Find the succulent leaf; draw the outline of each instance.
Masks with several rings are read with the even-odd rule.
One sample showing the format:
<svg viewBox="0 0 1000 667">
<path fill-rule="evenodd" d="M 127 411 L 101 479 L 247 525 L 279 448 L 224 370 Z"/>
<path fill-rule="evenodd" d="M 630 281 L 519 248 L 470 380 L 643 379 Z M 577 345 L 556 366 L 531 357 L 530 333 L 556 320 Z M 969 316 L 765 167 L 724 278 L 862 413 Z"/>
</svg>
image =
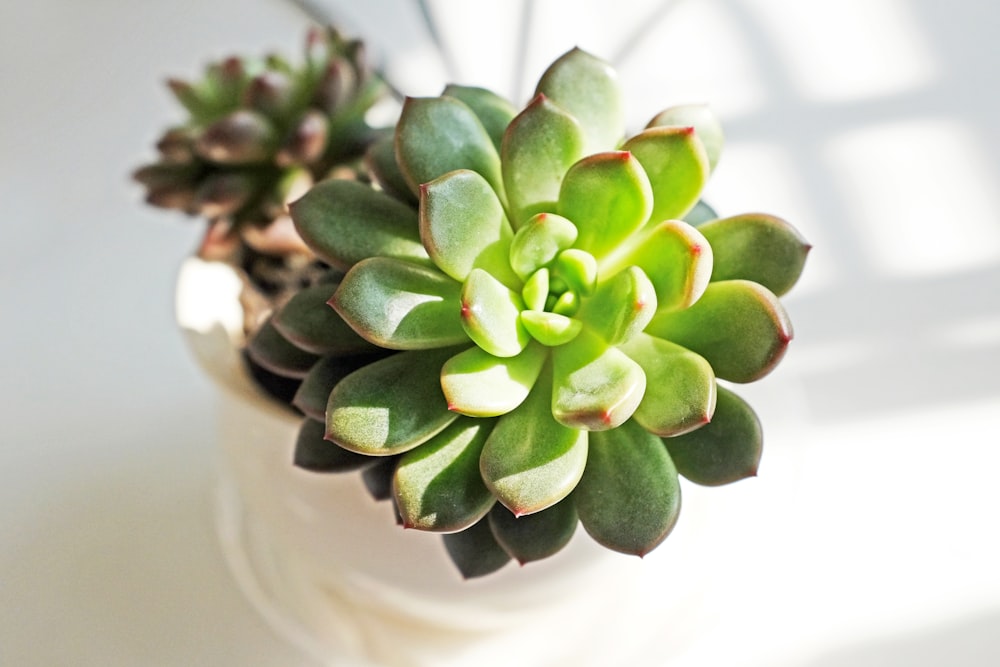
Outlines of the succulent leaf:
<svg viewBox="0 0 1000 667">
<path fill-rule="evenodd" d="M 554 419 L 567 427 L 594 431 L 612 429 L 621 425 L 633 414 L 645 391 L 646 379 L 641 367 L 617 348 L 610 346 L 597 335 L 584 328 L 572 341 L 553 349 L 554 379 L 551 408 Z"/>
<path fill-rule="evenodd" d="M 422 243 L 437 266 L 445 273 L 458 281 L 464 281 L 474 268 L 482 268 L 509 287 L 520 289 L 520 282 L 510 268 L 509 255 L 513 232 L 505 216 L 503 207 L 489 183 L 477 173 L 469 170 L 456 170 L 422 186 L 419 214 L 419 227 Z"/>
<path fill-rule="evenodd" d="M 477 268 L 472 270 L 461 289 L 461 324 L 468 336 L 480 347 L 490 354 L 500 357 L 512 357 L 524 350 L 530 340 L 530 336 L 522 324 L 519 315 L 524 306 L 521 297 L 487 272 Z"/>
<path fill-rule="evenodd" d="M 459 100 L 449 97 L 432 98 L 407 98 L 397 126 L 395 143 L 398 162 L 412 192 L 419 195 L 419 186 L 456 169 L 471 169 L 485 178 L 498 194 L 503 192 L 499 155 L 488 134 L 472 109 Z"/>
<path fill-rule="evenodd" d="M 251 359 L 265 369 L 280 376 L 292 378 L 303 378 L 320 358 L 301 349 L 283 337 L 268 318 L 248 341 L 247 352 Z"/>
<path fill-rule="evenodd" d="M 711 280 L 716 281 L 744 279 L 759 283 L 778 296 L 787 293 L 798 280 L 811 247 L 790 224 L 778 217 L 765 214 L 746 214 L 715 220 L 702 225 L 698 229 L 710 243 L 714 253 L 714 263 Z"/>
<path fill-rule="evenodd" d="M 536 89 L 536 94 L 543 94 L 568 112 L 579 121 L 585 136 L 584 154 L 590 154 L 615 148 L 623 137 L 625 128 L 624 106 L 616 72 L 608 63 L 578 48 L 574 48 L 555 61 L 543 74 Z"/>
<path fill-rule="evenodd" d="M 365 366 L 344 378 L 330 394 L 326 412 L 327 438 L 352 451 L 373 456 L 384 456 L 404 452 L 428 440 L 457 418 L 457 414 L 449 410 L 440 387 L 439 374 L 444 362 L 459 351 L 454 348 L 442 348 L 429 351 L 402 352 Z"/>
<path fill-rule="evenodd" d="M 653 190 L 654 204 L 650 219 L 651 224 L 673 219 L 680 219 L 695 206 L 709 174 L 709 163 L 705 149 L 692 128 L 657 127 L 648 129 L 625 142 L 621 149 L 630 152 L 638 159 L 650 181 Z"/>
<path fill-rule="evenodd" d="M 581 476 L 587 460 L 587 432 L 567 427 L 555 421 L 549 403 L 551 392 L 551 374 L 547 370 L 538 380 L 528 397 L 513 411 L 500 417 L 483 450 L 480 466 L 484 481 L 499 501 L 517 516 L 538 512 L 559 502 L 573 490 Z"/>
<path fill-rule="evenodd" d="M 374 180 L 383 191 L 404 202 L 416 206 L 418 199 L 417 195 L 411 191 L 396 160 L 394 134 L 387 134 L 372 143 L 367 152 L 365 158 L 366 167 Z"/>
<path fill-rule="evenodd" d="M 396 503 L 405 527 L 436 532 L 452 532 L 465 529 L 479 521 L 495 505 L 495 500 L 483 482 L 479 472 L 479 459 L 484 445 L 494 425 L 494 421 L 460 417 L 444 430 L 420 446 L 402 455 L 394 475 L 393 488 Z"/>
<path fill-rule="evenodd" d="M 734 382 L 744 383 L 754 381 L 768 374 L 782 358 L 793 335 L 790 321 L 784 309 L 772 293 L 759 284 L 743 280 L 731 280 L 711 283 L 699 301 L 685 310 L 657 313 L 645 332 L 675 342 L 701 355 L 710 363 L 717 377 Z"/>
<path fill-rule="evenodd" d="M 522 565 L 529 562 L 543 559 L 555 554 L 568 544 L 575 532 L 579 521 L 575 507 L 572 501 L 568 499 L 537 513 L 517 517 L 501 504 L 495 504 L 488 516 L 489 525 L 498 543 L 516 560 Z"/>
<path fill-rule="evenodd" d="M 378 351 L 378 347 L 358 335 L 328 303 L 339 285 L 339 282 L 319 284 L 304 288 L 295 294 L 273 315 L 272 322 L 275 328 L 288 340 L 298 347 L 310 353 L 319 355 L 338 354 L 354 354 Z"/>
<path fill-rule="evenodd" d="M 629 340 L 645 328 L 657 310 L 657 298 L 655 288 L 643 270 L 637 266 L 631 266 L 599 285 L 593 296 L 584 302 L 578 314 L 579 318 L 587 323 L 588 327 L 610 345 L 617 345 Z"/>
<path fill-rule="evenodd" d="M 351 452 L 325 439 L 325 422 L 307 418 L 300 428 L 296 440 L 293 463 L 297 467 L 314 472 L 347 472 L 361 469 L 373 464 L 380 459 Z"/>
<path fill-rule="evenodd" d="M 388 351 L 377 348 L 379 353 L 347 356 L 332 355 L 321 358 L 304 377 L 292 400 L 292 404 L 307 416 L 320 421 L 324 421 L 329 394 L 337 383 L 349 374 L 368 364 L 388 356 Z"/>
<path fill-rule="evenodd" d="M 534 99 L 510 124 L 505 133 L 501 147 L 503 180 L 515 229 L 536 213 L 554 210 L 563 176 L 571 165 L 584 155 L 582 129 L 576 119 L 540 95 Z"/>
<path fill-rule="evenodd" d="M 491 417 L 508 413 L 521 404 L 528 395 L 535 383 L 547 357 L 544 348 L 537 344 L 529 344 L 521 353 L 513 357 L 503 358 L 497 357 L 476 346 L 457 354 L 446 362 L 441 371 L 441 384 L 449 409 L 461 414 L 478 417 Z"/>
<path fill-rule="evenodd" d="M 501 147 L 503 136 L 507 127 L 518 112 L 510 102 L 493 92 L 483 88 L 450 84 L 443 90 L 443 95 L 457 99 L 469 106 L 477 116 L 498 151 Z"/>
<path fill-rule="evenodd" d="M 536 310 L 525 310 L 520 313 L 520 321 L 527 332 L 537 341 L 544 346 L 551 347 L 563 345 L 574 339 L 583 330 L 583 324 L 580 320 L 555 312 Z"/>
<path fill-rule="evenodd" d="M 443 539 L 448 555 L 464 578 L 469 579 L 485 576 L 499 570 L 511 560 L 510 556 L 499 544 L 494 537 L 486 517 L 464 531 L 444 535 Z"/>
<path fill-rule="evenodd" d="M 605 275 L 614 274 L 624 266 L 639 266 L 655 288 L 657 311 L 672 311 L 688 307 L 699 299 L 709 283 L 713 264 L 713 254 L 711 246 L 697 229 L 679 220 L 671 220 L 659 224 L 636 237 L 629 245 L 624 247 L 625 251 L 603 268 Z"/>
<path fill-rule="evenodd" d="M 420 242 L 417 213 L 409 206 L 360 182 L 336 179 L 317 184 L 303 197 L 291 205 L 292 218 L 300 235 L 319 257 L 333 266 L 345 271 L 362 259 L 377 256 L 426 261 L 428 256 Z"/>
<path fill-rule="evenodd" d="M 394 258 L 374 257 L 359 262 L 344 277 L 330 303 L 340 316 L 359 334 L 367 340 L 379 346 L 392 349 L 425 349 L 457 344 L 468 340 L 461 321 L 455 316 L 462 309 L 461 285 L 435 269 Z"/>
<path fill-rule="evenodd" d="M 588 156 L 574 164 L 565 175 L 559 193 L 558 212 L 573 222 L 580 232 L 575 247 L 586 251 L 600 259 L 616 248 L 647 221 L 653 209 L 653 193 L 650 182 L 638 160 L 628 152 L 606 152 Z"/>
<path fill-rule="evenodd" d="M 724 141 L 724 134 L 721 124 L 718 119 L 708 106 L 703 104 L 689 104 L 670 107 L 657 114 L 646 127 L 648 128 L 669 126 L 684 127 L 693 127 L 698 137 L 704 146 L 709 163 L 710 171 L 714 171 L 722 152 Z"/>
<path fill-rule="evenodd" d="M 645 334 L 640 334 L 621 346 L 622 351 L 639 364 L 647 378 L 646 390 L 633 418 L 647 430 L 659 436 L 673 436 L 702 427 L 711 419 L 716 405 L 716 385 L 714 373 L 710 364 L 700 356 L 674 343 Z"/>
<path fill-rule="evenodd" d="M 706 486 L 718 486 L 756 476 L 762 452 L 763 437 L 760 423 L 754 411 L 744 400 L 724 387 L 719 387 L 715 413 L 710 422 L 697 430 L 675 437 L 663 438 L 664 442 L 680 474 L 691 481 Z"/>
<path fill-rule="evenodd" d="M 537 271 L 551 263 L 561 252 L 571 247 L 576 241 L 578 234 L 577 228 L 572 222 L 561 216 L 549 213 L 539 213 L 527 220 L 516 232 L 511 244 L 509 262 L 516 274 L 526 281 Z"/>
<path fill-rule="evenodd" d="M 618 428 L 591 434 L 591 447 L 586 470 L 573 496 L 580 520 L 587 532 L 599 543 L 615 551 L 643 556 L 663 541 L 675 525 L 680 509 L 680 488 L 676 469 L 660 439 L 646 431 L 634 421 L 629 421 Z"/>
</svg>

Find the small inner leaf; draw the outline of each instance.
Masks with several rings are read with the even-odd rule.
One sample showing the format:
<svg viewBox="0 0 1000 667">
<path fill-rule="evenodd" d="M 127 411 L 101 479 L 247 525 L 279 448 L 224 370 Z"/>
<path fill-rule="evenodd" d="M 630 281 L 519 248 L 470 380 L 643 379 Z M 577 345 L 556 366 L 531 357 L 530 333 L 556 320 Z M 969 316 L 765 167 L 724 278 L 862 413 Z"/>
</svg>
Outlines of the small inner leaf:
<svg viewBox="0 0 1000 667">
<path fill-rule="evenodd" d="M 536 380 L 547 357 L 544 348 L 537 344 L 529 344 L 519 355 L 507 358 L 500 358 L 490 354 L 478 347 L 473 347 L 453 357 L 446 362 L 441 373 L 441 385 L 450 410 L 469 416 L 488 417 L 504 414 L 516 408 L 528 395 Z"/>
<path fill-rule="evenodd" d="M 526 282 L 522 291 L 521 295 L 527 309 L 532 310 L 544 310 L 546 301 L 549 294 L 549 273 L 548 269 L 542 268 L 534 272 Z"/>
<path fill-rule="evenodd" d="M 513 269 L 523 280 L 527 280 L 531 275 L 554 260 L 560 252 L 571 247 L 577 239 L 578 233 L 576 226 L 570 221 L 558 215 L 547 213 L 539 213 L 528 220 L 517 230 L 510 248 L 510 263 Z"/>
<path fill-rule="evenodd" d="M 649 552 L 664 540 L 676 523 L 680 509 L 681 492 L 676 469 L 660 439 L 647 432 L 634 421 L 629 421 L 618 428 L 591 434 L 592 444 L 585 473 L 573 497 L 582 524 L 589 534 L 599 543 L 615 551 L 642 556 Z"/>
<path fill-rule="evenodd" d="M 520 314 L 522 324 L 531 336 L 542 345 L 550 347 L 562 345 L 572 340 L 581 332 L 583 325 L 580 320 L 559 313 L 534 310 L 524 310 Z"/>
<path fill-rule="evenodd" d="M 575 248 L 571 248 L 561 252 L 558 256 L 552 269 L 553 275 L 565 282 L 569 289 L 582 297 L 592 294 L 596 285 L 598 272 L 596 259 L 588 252 Z"/>
<path fill-rule="evenodd" d="M 461 285 L 435 269 L 395 259 L 375 257 L 358 263 L 344 277 L 332 300 L 331 304 L 345 321 L 364 338 L 379 346 L 394 349 L 427 349 L 460 343 L 468 339 L 459 316 L 462 307 L 460 297 Z"/>
<path fill-rule="evenodd" d="M 521 297 L 492 276 L 481 269 L 473 269 L 461 290 L 461 324 L 468 335 L 479 346 L 490 354 L 501 357 L 511 357 L 520 353 L 531 339 L 520 322 L 519 314 L 523 307 Z"/>
<path fill-rule="evenodd" d="M 657 310 L 657 299 L 654 286 L 641 268 L 633 265 L 601 284 L 592 297 L 584 301 L 577 315 L 589 328 L 600 336 L 610 345 L 617 345 L 630 339 L 645 328 Z"/>
</svg>

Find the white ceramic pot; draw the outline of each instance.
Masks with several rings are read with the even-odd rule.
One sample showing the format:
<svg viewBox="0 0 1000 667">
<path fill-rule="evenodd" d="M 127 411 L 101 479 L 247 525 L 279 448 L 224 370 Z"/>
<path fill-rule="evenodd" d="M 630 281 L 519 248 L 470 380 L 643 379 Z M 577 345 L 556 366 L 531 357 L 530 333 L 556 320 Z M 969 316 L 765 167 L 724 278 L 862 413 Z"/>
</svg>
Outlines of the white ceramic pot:
<svg viewBox="0 0 1000 667">
<path fill-rule="evenodd" d="M 692 522 L 686 507 L 676 531 L 661 547 L 642 560 L 606 551 L 580 529 L 569 546 L 554 557 L 522 567 L 512 563 L 490 576 L 465 582 L 447 557 L 440 536 L 401 528 L 396 524 L 389 503 L 372 501 L 357 473 L 317 474 L 298 469 L 291 463 L 299 418 L 256 390 L 241 361 L 243 313 L 239 306 L 240 279 L 226 264 L 190 258 L 181 269 L 176 315 L 197 359 L 220 385 L 219 529 L 225 553 L 241 587 L 273 626 L 325 665 L 376 667 L 455 667 L 504 665 L 598 667 L 666 664 L 666 657 L 688 642 L 699 618 L 702 584 L 695 551 L 684 550 Z"/>
</svg>

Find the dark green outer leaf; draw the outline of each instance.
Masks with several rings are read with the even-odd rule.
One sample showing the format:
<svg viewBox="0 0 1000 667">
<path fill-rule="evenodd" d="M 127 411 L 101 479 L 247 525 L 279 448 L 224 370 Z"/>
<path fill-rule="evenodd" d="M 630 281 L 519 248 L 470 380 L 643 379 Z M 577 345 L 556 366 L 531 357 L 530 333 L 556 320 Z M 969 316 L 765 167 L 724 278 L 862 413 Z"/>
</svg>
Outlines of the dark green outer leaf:
<svg viewBox="0 0 1000 667">
<path fill-rule="evenodd" d="M 718 387 L 717 404 L 714 416 L 709 423 L 692 432 L 663 440 L 681 475 L 695 483 L 708 486 L 716 486 L 730 483 L 756 475 L 762 452 L 763 437 L 760 422 L 752 409 L 744 400 L 724 387 Z"/>
<path fill-rule="evenodd" d="M 360 469 L 382 460 L 375 457 L 366 456 L 346 450 L 324 438 L 325 424 L 321 421 L 306 419 L 301 426 L 297 437 L 294 454 L 294 466 L 314 472 L 346 472 Z"/>
<path fill-rule="evenodd" d="M 377 347 L 357 334 L 328 303 L 340 283 L 323 283 L 313 286 L 304 288 L 293 296 L 288 302 L 277 311 L 272 319 L 274 327 L 287 339 L 303 350 L 319 355 L 340 354 L 352 354 L 376 351 Z"/>
<path fill-rule="evenodd" d="M 510 561 L 511 557 L 499 544 L 494 537 L 486 516 L 473 526 L 463 531 L 444 535 L 443 539 L 448 555 L 465 579 L 481 577 L 497 571 Z"/>
<path fill-rule="evenodd" d="M 499 155 L 489 135 L 473 111 L 465 104 L 451 97 L 432 98 L 407 98 L 397 127 L 395 145 L 397 160 L 412 192 L 419 195 L 419 186 L 456 169 L 469 169 L 478 173 L 488 181 L 500 196 L 503 191 Z"/>
<path fill-rule="evenodd" d="M 382 189 L 394 197 L 415 206 L 418 201 L 416 194 L 411 191 L 396 160 L 394 134 L 388 134 L 372 144 L 366 153 L 365 162 L 374 179 Z"/>
<path fill-rule="evenodd" d="M 445 361 L 462 348 L 444 348 L 436 350 L 403 352 L 366 366 L 348 376 L 338 384 L 330 395 L 326 413 L 327 437 L 348 449 L 363 454 L 382 456 L 404 452 L 428 440 L 456 419 L 458 415 L 449 411 L 440 386 L 440 370 Z"/>
<path fill-rule="evenodd" d="M 764 214 L 746 214 L 717 220 L 701 225 L 698 229 L 711 244 L 715 256 L 711 280 L 716 281 L 735 279 L 745 279 L 759 283 L 778 296 L 787 293 L 797 281 L 801 274 L 809 251 L 811 247 L 795 228 L 781 218 Z"/>
<path fill-rule="evenodd" d="M 599 543 L 615 551 L 643 556 L 663 541 L 675 525 L 680 509 L 680 488 L 675 467 L 660 439 L 647 432 L 635 422 L 631 420 L 616 429 L 590 433 L 591 447 L 585 472 L 572 497 L 584 528 Z"/>
<path fill-rule="evenodd" d="M 466 529 L 484 516 L 495 503 L 495 499 L 484 484 L 479 471 L 480 454 L 495 422 L 491 420 L 460 417 L 443 431 L 422 445 L 403 455 L 396 469 L 393 485 L 395 499 L 405 527 L 437 532 L 453 532 Z"/>
<path fill-rule="evenodd" d="M 282 336 L 269 319 L 260 328 L 247 344 L 247 352 L 251 359 L 262 367 L 271 372 L 284 377 L 303 378 L 320 358 L 299 348 Z"/>
<path fill-rule="evenodd" d="M 377 501 L 391 500 L 392 496 L 392 480 L 399 461 L 399 456 L 381 457 L 375 463 L 362 469 L 361 476 L 364 484 L 371 497 Z"/>
<path fill-rule="evenodd" d="M 416 209 L 361 182 L 333 179 L 316 184 L 300 199 L 291 205 L 291 214 L 300 235 L 306 243 L 319 257 L 333 266 L 345 271 L 363 259 L 376 256 L 401 258 L 429 264 L 429 259 L 420 241 Z"/>
<path fill-rule="evenodd" d="M 517 517 L 501 504 L 496 504 L 489 514 L 488 520 L 494 536 L 499 544 L 515 559 L 521 564 L 546 558 L 558 552 L 568 544 L 577 529 L 578 517 L 574 504 L 569 498 L 547 509 L 533 514 Z"/>
<path fill-rule="evenodd" d="M 349 374 L 362 367 L 386 357 L 391 351 L 381 349 L 378 353 L 347 356 L 328 356 L 321 359 L 313 366 L 303 380 L 295 394 L 292 404 L 309 417 L 321 421 L 325 420 L 325 413 L 330 393 L 336 384 Z"/>
<path fill-rule="evenodd" d="M 646 329 L 647 333 L 682 345 L 704 357 L 711 365 L 717 377 L 734 382 L 744 383 L 751 382 L 767 375 L 782 358 L 793 335 L 790 319 L 776 297 L 762 285 L 744 280 L 730 280 L 710 283 L 701 298 L 689 308 L 675 312 L 657 313 Z"/>
</svg>

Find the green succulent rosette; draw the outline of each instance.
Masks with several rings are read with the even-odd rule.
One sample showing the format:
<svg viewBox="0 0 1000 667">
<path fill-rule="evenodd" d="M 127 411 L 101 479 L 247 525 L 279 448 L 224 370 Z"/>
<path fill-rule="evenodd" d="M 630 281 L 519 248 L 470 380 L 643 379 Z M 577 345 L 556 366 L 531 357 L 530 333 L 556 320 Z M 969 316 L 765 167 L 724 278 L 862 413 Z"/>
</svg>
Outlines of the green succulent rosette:
<svg viewBox="0 0 1000 667">
<path fill-rule="evenodd" d="M 761 429 L 753 410 L 727 386 L 757 380 L 776 367 L 792 337 L 791 324 L 777 297 L 797 282 L 809 247 L 788 222 L 758 213 L 719 219 L 698 200 L 723 147 L 720 125 L 704 106 L 673 107 L 656 116 L 646 129 L 626 139 L 620 90 L 613 70 L 598 58 L 576 48 L 555 61 L 540 79 L 535 98 L 520 112 L 486 89 L 450 86 L 438 97 L 406 100 L 393 140 L 374 145 L 369 161 L 379 188 L 348 181 L 321 182 L 291 207 L 297 229 L 314 252 L 339 273 L 296 315 L 285 309 L 275 316 L 287 344 L 315 356 L 300 361 L 305 381 L 295 403 L 308 415 L 297 446 L 297 463 L 312 470 L 361 470 L 378 495 L 392 497 L 404 527 L 443 533 L 448 552 L 465 577 L 485 575 L 513 558 L 522 563 L 550 556 L 567 544 L 579 523 L 600 545 L 641 556 L 656 547 L 674 527 L 680 507 L 679 474 L 698 484 L 720 485 L 755 474 L 761 451 Z"/>
<path fill-rule="evenodd" d="M 304 62 L 297 66 L 274 54 L 262 59 L 232 57 L 209 65 L 200 81 L 168 80 L 169 88 L 189 114 L 185 122 L 166 131 L 157 142 L 158 160 L 135 171 L 134 178 L 146 187 L 148 203 L 220 222 L 237 233 L 246 228 L 264 227 L 287 214 L 287 203 L 343 165 L 352 169 L 379 133 L 365 122 L 365 113 L 386 94 L 388 88 L 369 68 L 362 42 L 346 39 L 334 28 L 310 30 L 306 40 Z"/>
</svg>

